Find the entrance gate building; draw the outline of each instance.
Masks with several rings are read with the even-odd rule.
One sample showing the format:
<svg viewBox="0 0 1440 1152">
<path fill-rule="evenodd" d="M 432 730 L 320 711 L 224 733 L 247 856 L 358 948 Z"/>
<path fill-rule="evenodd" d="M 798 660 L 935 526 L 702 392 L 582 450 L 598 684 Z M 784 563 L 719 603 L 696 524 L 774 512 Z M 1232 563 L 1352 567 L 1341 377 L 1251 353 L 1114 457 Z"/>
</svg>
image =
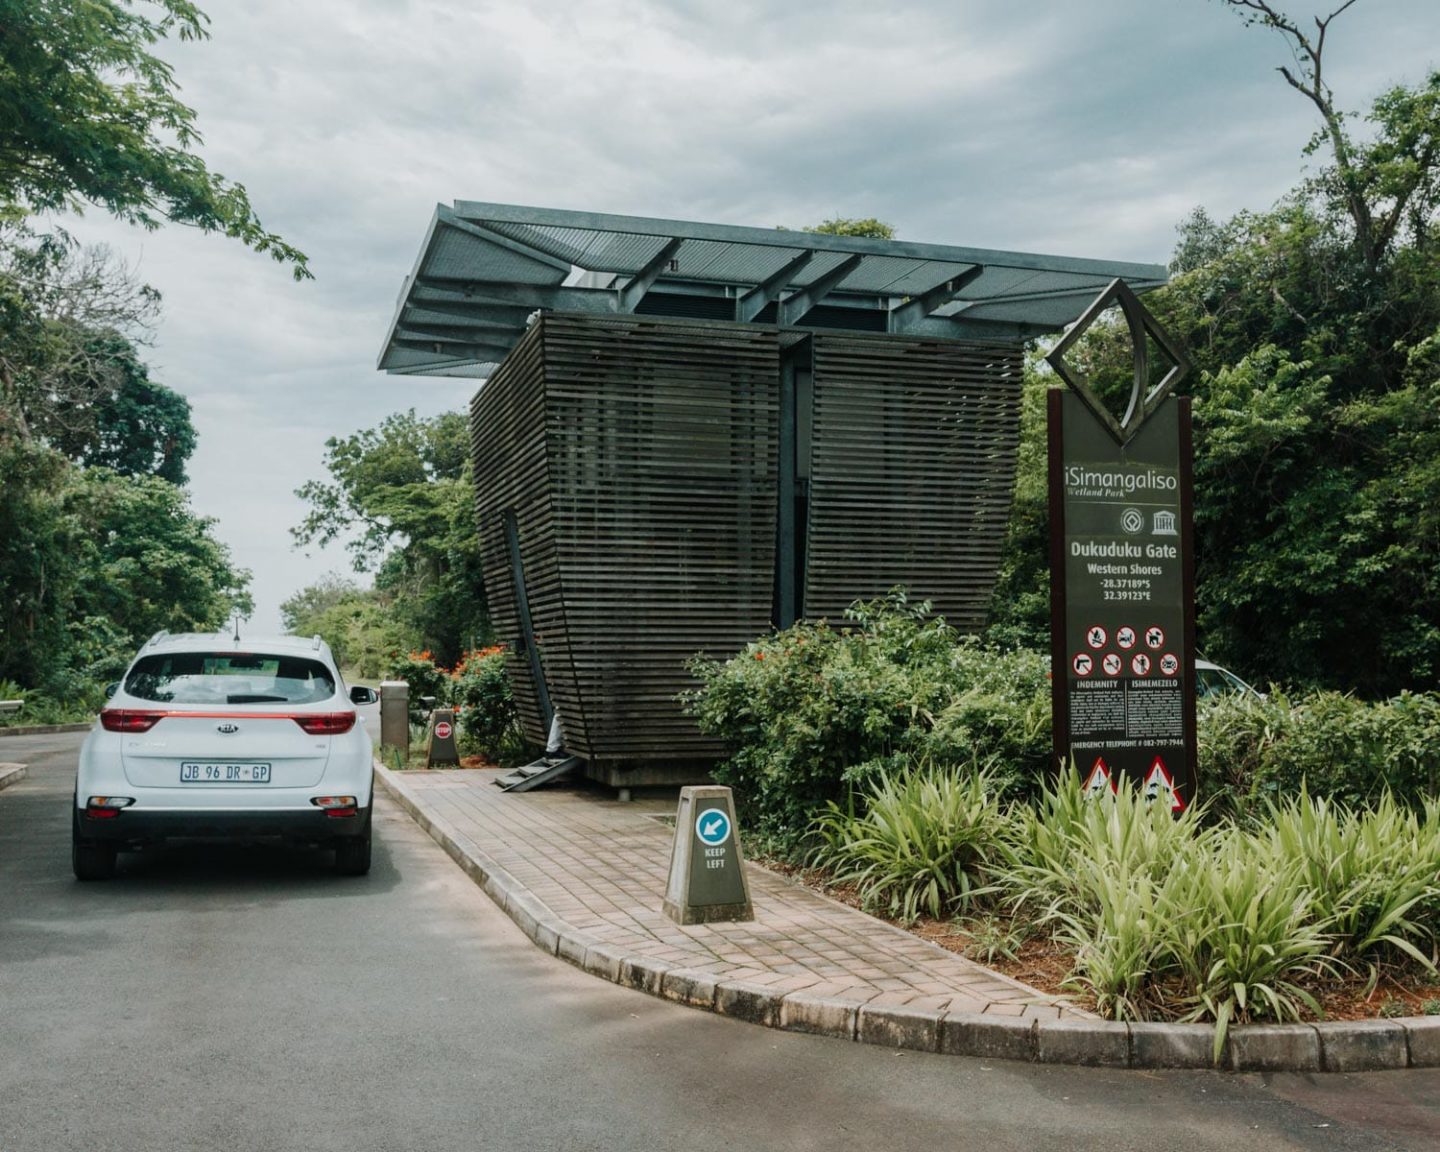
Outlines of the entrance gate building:
<svg viewBox="0 0 1440 1152">
<path fill-rule="evenodd" d="M 484 377 L 470 410 L 485 589 L 496 629 L 514 653 L 515 692 L 528 738 L 542 746 L 558 708 L 568 750 L 583 758 L 589 775 L 615 786 L 698 781 L 722 751 L 683 714 L 676 695 L 694 683 L 684 664 L 697 653 L 728 657 L 755 636 L 803 617 L 838 616 L 849 603 L 903 584 L 963 630 L 981 626 L 998 562 L 1013 484 L 1024 340 L 1061 329 L 1117 276 L 1139 290 L 1164 282 L 1161 267 L 792 232 L 462 202 L 438 208 L 400 301 L 378 365 L 391 373 Z"/>
</svg>

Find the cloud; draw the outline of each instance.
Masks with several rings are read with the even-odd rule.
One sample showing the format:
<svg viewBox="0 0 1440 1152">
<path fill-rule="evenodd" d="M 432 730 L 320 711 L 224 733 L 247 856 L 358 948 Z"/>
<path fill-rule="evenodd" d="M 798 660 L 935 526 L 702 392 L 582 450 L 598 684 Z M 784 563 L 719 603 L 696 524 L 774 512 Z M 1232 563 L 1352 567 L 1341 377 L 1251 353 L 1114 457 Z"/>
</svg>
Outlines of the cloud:
<svg viewBox="0 0 1440 1152">
<path fill-rule="evenodd" d="M 336 549 L 308 558 L 290 548 L 288 529 L 306 514 L 292 490 L 323 473 L 324 443 L 413 406 L 424 415 L 465 405 L 472 382 L 377 375 L 373 362 L 436 201 L 473 199 L 757 225 L 805 225 L 833 215 L 882 217 L 909 239 L 1163 263 L 1173 244 L 1175 224 L 1198 203 L 1218 217 L 1267 206 L 1296 182 L 1315 113 L 1273 71 L 1288 60 L 1282 41 L 1201 0 L 1111 0 L 1105 4 L 812 0 L 562 0 L 542 5 L 509 0 L 258 0 L 213 7 L 210 42 L 163 45 L 204 132 L 210 166 L 245 184 L 265 224 L 311 255 L 317 282 L 295 285 L 283 269 L 227 240 L 176 227 L 147 235 L 89 214 L 75 231 L 140 259 L 140 273 L 166 295 L 166 313 L 153 354 L 158 377 L 192 399 L 201 440 L 190 469 L 196 510 L 215 517 L 238 562 L 254 571 L 259 625 L 278 628 L 278 602 L 348 559 Z M 1388 83 L 1420 80 L 1440 43 L 1440 10 L 1427 0 L 1396 0 L 1382 9 L 1357 8 L 1337 20 L 1328 46 L 1330 78 L 1348 106 L 1361 107 Z"/>
</svg>

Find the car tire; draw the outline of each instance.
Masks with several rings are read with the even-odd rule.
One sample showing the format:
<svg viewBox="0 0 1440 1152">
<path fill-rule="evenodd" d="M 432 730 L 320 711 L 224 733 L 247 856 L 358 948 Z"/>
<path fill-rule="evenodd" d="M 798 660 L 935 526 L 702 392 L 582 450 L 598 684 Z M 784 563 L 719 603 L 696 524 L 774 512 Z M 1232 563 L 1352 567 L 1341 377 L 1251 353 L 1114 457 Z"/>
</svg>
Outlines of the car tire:
<svg viewBox="0 0 1440 1152">
<path fill-rule="evenodd" d="M 365 814 L 363 828 L 358 835 L 335 841 L 335 866 L 338 874 L 349 876 L 362 876 L 368 874 L 371 864 L 371 814 L 368 809 Z"/>
<path fill-rule="evenodd" d="M 75 877 L 82 882 L 110 880 L 116 874 L 117 850 L 114 845 L 84 839 L 80 833 L 80 819 L 77 810 L 72 818 L 72 867 Z"/>
</svg>

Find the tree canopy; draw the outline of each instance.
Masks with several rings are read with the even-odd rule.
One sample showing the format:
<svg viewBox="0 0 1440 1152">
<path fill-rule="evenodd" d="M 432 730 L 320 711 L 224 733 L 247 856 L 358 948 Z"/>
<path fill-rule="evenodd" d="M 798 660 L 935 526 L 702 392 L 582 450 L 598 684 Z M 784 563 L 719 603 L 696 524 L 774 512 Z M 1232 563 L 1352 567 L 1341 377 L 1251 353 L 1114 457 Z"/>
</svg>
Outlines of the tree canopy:
<svg viewBox="0 0 1440 1152">
<path fill-rule="evenodd" d="M 411 646 L 433 650 L 442 663 L 451 662 L 488 635 L 474 508 L 467 425 L 462 413 L 448 413 L 422 420 L 412 410 L 386 418 L 379 427 L 327 441 L 326 464 L 330 481 L 309 480 L 296 493 L 310 504 L 310 514 L 291 532 L 300 546 L 345 540 L 357 571 L 375 571 L 376 588 L 408 630 Z"/>
<path fill-rule="evenodd" d="M 289 266 L 297 280 L 310 277 L 304 254 L 261 225 L 244 187 L 210 171 L 195 150 L 202 142 L 194 111 L 179 99 L 173 67 L 151 49 L 172 34 L 182 42 L 206 39 L 208 18 L 189 0 L 0 0 L 0 211 L 11 216 L 96 205 L 129 222 L 153 230 L 165 219 L 224 234 Z"/>
<path fill-rule="evenodd" d="M 1217 222 L 1199 209 L 1180 225 L 1170 284 L 1147 297 L 1148 307 L 1187 346 L 1198 371 L 1193 376 L 1198 631 L 1201 650 L 1255 680 L 1334 688 L 1375 696 L 1434 687 L 1440 665 L 1440 263 L 1435 260 L 1438 75 L 1415 87 L 1382 92 L 1369 109 L 1370 135 L 1352 138 L 1344 114 L 1324 121 L 1332 161 L 1272 208 Z M 994 603 L 995 637 L 1039 643 L 1046 633 L 1047 583 L 1042 394 L 1055 378 L 1032 369 L 1026 383 L 1024 442 L 1010 540 Z M 1273 25 L 1296 41 L 1299 72 L 1285 78 L 1335 108 L 1321 69 L 1324 30 L 1338 12 L 1321 21 L 1313 39 L 1279 13 Z M 1123 331 L 1099 326 L 1082 352 L 1093 375 L 1125 365 L 1130 351 Z M 1263 18 L 1270 5 L 1243 4 Z"/>
</svg>

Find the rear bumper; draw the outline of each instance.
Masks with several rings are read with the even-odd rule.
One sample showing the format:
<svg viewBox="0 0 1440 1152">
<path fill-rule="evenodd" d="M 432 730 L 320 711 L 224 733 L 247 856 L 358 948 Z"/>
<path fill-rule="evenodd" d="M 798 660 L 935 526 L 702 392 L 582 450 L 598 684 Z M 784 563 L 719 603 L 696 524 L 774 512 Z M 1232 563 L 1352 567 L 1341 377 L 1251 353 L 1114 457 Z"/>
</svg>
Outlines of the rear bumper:
<svg viewBox="0 0 1440 1152">
<path fill-rule="evenodd" d="M 369 809 L 361 809 L 353 816 L 333 817 L 318 809 L 233 810 L 217 809 L 161 810 L 133 808 L 122 810 L 114 817 L 96 819 L 79 810 L 78 832 L 83 839 L 118 845 L 153 843 L 174 839 L 245 840 L 276 839 L 299 843 L 327 843 L 359 836 L 369 828 Z"/>
</svg>

